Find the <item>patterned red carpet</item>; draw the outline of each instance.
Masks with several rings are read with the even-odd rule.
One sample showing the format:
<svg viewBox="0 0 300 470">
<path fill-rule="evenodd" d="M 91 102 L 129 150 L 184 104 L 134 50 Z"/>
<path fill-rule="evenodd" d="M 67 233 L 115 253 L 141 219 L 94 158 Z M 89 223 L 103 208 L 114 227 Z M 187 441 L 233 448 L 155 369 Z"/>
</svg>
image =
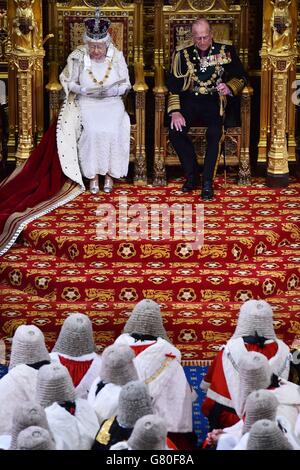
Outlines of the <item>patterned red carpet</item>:
<svg viewBox="0 0 300 470">
<path fill-rule="evenodd" d="M 135 187 L 120 182 L 111 195 L 100 193 L 94 196 L 86 192 L 68 204 L 29 224 L 23 234 L 22 240 L 0 259 L 0 289 L 1 307 L 0 332 L 9 350 L 10 340 L 17 326 L 23 323 L 34 323 L 44 331 L 49 348 L 53 345 L 61 324 L 68 313 L 78 311 L 88 314 L 93 322 L 96 340 L 100 350 L 111 343 L 120 332 L 134 304 L 145 297 L 157 300 L 161 305 L 166 328 L 175 345 L 179 347 L 187 364 L 204 364 L 213 357 L 218 347 L 232 335 L 241 303 L 250 298 L 266 298 L 274 307 L 276 333 L 289 344 L 300 334 L 300 263 L 300 181 L 292 180 L 287 189 L 271 189 L 264 186 L 263 180 L 255 179 L 251 187 L 239 187 L 230 181 L 226 189 L 222 187 L 223 179 L 219 178 L 216 185 L 216 198 L 204 204 L 204 243 L 201 249 L 191 249 L 189 241 L 199 228 L 196 216 L 202 205 L 197 191 L 187 195 L 180 193 L 180 180 L 175 180 L 165 188 Z M 178 204 L 184 212 L 185 224 L 178 228 L 178 220 L 173 214 Z M 104 219 L 115 239 L 99 238 Z M 161 231 L 167 227 L 168 210 L 171 206 L 170 233 Z M 162 221 L 156 214 L 164 207 Z M 189 210 L 193 211 L 189 221 Z"/>
</svg>

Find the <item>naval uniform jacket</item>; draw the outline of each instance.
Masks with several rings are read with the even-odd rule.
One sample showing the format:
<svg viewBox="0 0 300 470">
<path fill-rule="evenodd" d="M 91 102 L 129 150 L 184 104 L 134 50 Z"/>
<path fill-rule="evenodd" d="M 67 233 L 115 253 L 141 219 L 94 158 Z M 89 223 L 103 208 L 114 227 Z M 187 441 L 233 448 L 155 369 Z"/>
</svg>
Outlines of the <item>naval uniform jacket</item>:
<svg viewBox="0 0 300 470">
<path fill-rule="evenodd" d="M 230 88 L 232 96 L 226 96 L 227 103 L 226 108 L 226 116 L 225 127 L 240 125 L 240 101 L 238 96 L 241 92 L 248 81 L 247 74 L 236 52 L 234 47 L 230 45 L 213 42 L 209 50 L 205 51 L 204 56 L 201 58 L 201 51 L 194 45 L 178 48 L 173 55 L 171 71 L 167 79 L 167 83 L 169 91 L 168 104 L 167 110 L 168 114 L 176 111 L 180 111 L 182 106 L 182 101 L 188 94 L 192 93 L 196 96 L 206 95 L 210 95 L 215 98 L 218 94 L 216 87 L 219 83 L 223 82 Z"/>
</svg>

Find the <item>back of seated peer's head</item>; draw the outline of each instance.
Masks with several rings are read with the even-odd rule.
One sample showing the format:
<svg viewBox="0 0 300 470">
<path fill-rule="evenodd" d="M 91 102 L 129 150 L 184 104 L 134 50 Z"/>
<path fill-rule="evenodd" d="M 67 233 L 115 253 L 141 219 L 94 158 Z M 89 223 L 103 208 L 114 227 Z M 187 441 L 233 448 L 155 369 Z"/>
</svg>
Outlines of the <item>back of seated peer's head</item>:
<svg viewBox="0 0 300 470">
<path fill-rule="evenodd" d="M 71 378 L 67 368 L 59 363 L 51 363 L 40 368 L 38 372 L 36 394 L 36 401 L 45 408 L 52 405 L 54 403 L 63 404 L 67 402 L 75 403 L 75 389 Z"/>
<path fill-rule="evenodd" d="M 133 428 L 137 420 L 143 416 L 148 414 L 152 414 L 153 412 L 151 397 L 150 396 L 147 385 L 140 381 L 131 381 L 122 387 L 119 397 L 117 416 L 117 419 L 120 425 L 126 428 Z"/>
<path fill-rule="evenodd" d="M 58 337 L 52 351 L 67 355 L 73 357 L 79 357 L 84 355 L 93 353 L 96 350 L 94 341 L 92 325 L 91 321 L 87 315 L 80 313 L 71 313 L 65 320 L 62 326 Z"/>
<path fill-rule="evenodd" d="M 166 447 L 167 429 L 162 418 L 157 415 L 152 414 L 150 415 L 146 415 L 138 419 L 136 422 L 132 433 L 128 440 L 128 446 L 133 450 L 164 450 Z"/>
<path fill-rule="evenodd" d="M 124 328 L 124 332 L 130 334 L 147 335 L 155 337 L 155 338 L 160 337 L 164 339 L 169 340 L 165 329 L 163 323 L 159 304 L 154 301 L 150 299 L 144 299 L 137 303 L 134 308 Z"/>
<path fill-rule="evenodd" d="M 30 426 L 24 430 L 20 432 L 20 433 L 17 439 L 17 450 L 55 450 L 55 444 L 51 436 L 47 430 L 37 426 Z"/>
<path fill-rule="evenodd" d="M 272 391 L 264 389 L 259 390 L 255 390 L 249 394 L 246 400 L 245 407 L 245 417 L 242 434 L 248 433 L 253 424 L 257 421 L 263 419 L 267 419 L 275 422 L 276 413 L 279 403 L 275 395 Z"/>
<path fill-rule="evenodd" d="M 32 401 L 26 401 L 22 403 L 17 405 L 14 412 L 12 420 L 11 441 L 10 450 L 17 449 L 17 438 L 20 432 L 27 428 L 31 426 L 38 426 L 47 430 L 51 434 L 48 422 L 44 408 L 36 402 Z"/>
<path fill-rule="evenodd" d="M 246 336 L 255 336 L 256 334 L 267 339 L 276 339 L 273 323 L 273 313 L 272 308 L 269 303 L 263 300 L 256 300 L 252 299 L 245 302 L 240 308 L 236 329 L 232 337 L 235 338 Z"/>
<path fill-rule="evenodd" d="M 256 390 L 265 389 L 269 387 L 271 383 L 272 371 L 268 359 L 263 354 L 252 351 L 246 351 L 241 357 L 237 365 L 238 366 L 239 382 L 239 391 L 238 402 L 236 410 L 237 413 L 240 417 L 244 415 L 246 400 L 250 393 Z"/>
<path fill-rule="evenodd" d="M 123 386 L 130 381 L 138 380 L 138 375 L 135 367 L 133 361 L 135 355 L 132 349 L 127 345 L 114 344 L 104 349 L 102 357 L 100 373 L 100 377 L 103 382 L 107 384 L 110 383 Z"/>
<path fill-rule="evenodd" d="M 33 325 L 21 325 L 16 330 L 12 340 L 12 344 L 9 368 L 10 369 L 20 364 L 25 364 L 30 365 L 45 361 L 50 363 L 50 357 L 46 348 L 44 336 L 40 329 Z"/>
<path fill-rule="evenodd" d="M 293 448 L 283 433 L 278 427 L 276 423 L 269 420 L 258 420 L 251 428 L 247 444 L 247 450 L 293 450 Z"/>
</svg>

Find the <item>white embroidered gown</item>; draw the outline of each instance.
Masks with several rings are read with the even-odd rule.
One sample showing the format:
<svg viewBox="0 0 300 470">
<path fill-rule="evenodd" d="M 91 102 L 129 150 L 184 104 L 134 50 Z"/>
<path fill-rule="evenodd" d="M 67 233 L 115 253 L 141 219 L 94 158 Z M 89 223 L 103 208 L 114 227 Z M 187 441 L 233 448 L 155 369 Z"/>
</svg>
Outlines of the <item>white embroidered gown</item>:
<svg viewBox="0 0 300 470">
<path fill-rule="evenodd" d="M 108 173 L 111 177 L 120 178 L 126 176 L 128 171 L 130 142 L 130 122 L 129 117 L 125 109 L 123 101 L 120 96 L 99 99 L 82 95 L 78 95 L 79 104 L 81 112 L 82 132 L 78 144 L 78 152 L 79 162 L 82 173 L 85 177 L 90 179 L 94 178 L 97 174 L 104 175 Z M 108 77 L 105 81 L 104 86 L 108 86 L 118 80 L 125 79 L 129 90 L 131 85 L 129 80 L 128 69 L 122 52 L 115 49 L 115 54 L 113 60 L 113 66 Z M 78 66 L 80 67 L 74 67 L 73 78 L 81 87 L 94 88 L 97 84 L 93 80 L 86 67 Z M 91 70 L 94 77 L 98 80 L 103 80 L 110 62 L 106 59 L 102 62 L 91 60 Z"/>
</svg>

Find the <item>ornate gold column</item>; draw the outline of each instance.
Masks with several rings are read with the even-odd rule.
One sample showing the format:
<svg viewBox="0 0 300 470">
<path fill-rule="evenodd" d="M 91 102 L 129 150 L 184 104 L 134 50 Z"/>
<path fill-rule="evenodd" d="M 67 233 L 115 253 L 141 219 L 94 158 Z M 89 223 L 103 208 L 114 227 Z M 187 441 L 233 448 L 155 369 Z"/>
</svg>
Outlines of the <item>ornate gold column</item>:
<svg viewBox="0 0 300 470">
<path fill-rule="evenodd" d="M 287 163 L 281 162 L 279 169 L 279 154 L 284 160 L 295 161 L 296 144 L 295 139 L 295 107 L 291 100 L 292 88 L 292 83 L 295 78 L 297 48 L 296 44 L 297 26 L 297 0 L 264 0 L 263 37 L 262 48 L 260 52 L 262 63 L 261 88 L 260 123 L 260 137 L 258 147 L 258 163 L 266 163 L 268 154 L 272 158 L 276 155 L 277 163 L 272 160 L 268 161 L 268 175 L 288 173 Z M 288 136 L 288 145 L 285 144 L 286 151 L 282 148 L 281 132 Z M 278 120 L 281 127 L 284 123 L 285 129 L 277 128 Z M 287 176 L 283 176 L 283 180 L 287 180 Z M 283 96 L 280 91 L 285 95 L 285 102 Z"/>
<path fill-rule="evenodd" d="M 286 134 L 287 130 L 286 119 L 286 112 L 288 72 L 298 55 L 291 53 L 289 55 L 277 54 L 275 50 L 273 55 L 269 55 L 271 65 L 273 69 L 272 90 L 272 111 L 271 120 L 272 124 L 271 135 L 271 145 L 268 157 L 267 182 L 268 186 L 287 186 L 289 174 L 288 159 L 288 152 Z"/>
<path fill-rule="evenodd" d="M 272 88 L 270 98 L 272 104 L 271 115 L 271 129 L 270 150 L 268 154 L 267 183 L 270 186 L 288 186 L 289 171 L 288 160 L 289 162 L 288 141 L 290 142 L 290 149 L 295 140 L 294 135 L 295 129 L 291 129 L 290 124 L 296 121 L 290 117 L 295 111 L 291 98 L 292 92 L 290 80 L 293 71 L 296 67 L 297 50 L 296 43 L 296 32 L 297 30 L 295 22 L 297 10 L 296 9 L 296 0 L 277 0 L 272 2 L 272 13 L 270 19 L 270 28 L 268 57 L 272 74 Z M 287 135 L 290 132 L 292 138 L 287 140 Z"/>
<path fill-rule="evenodd" d="M 291 99 L 291 95 L 293 91 L 292 85 L 296 79 L 296 69 L 294 61 L 293 62 L 290 69 L 288 75 L 288 90 L 292 90 L 287 96 L 287 105 L 288 109 L 287 124 L 288 144 L 288 148 L 289 160 L 291 162 L 296 162 L 296 140 L 295 136 L 296 122 L 296 110 L 294 105 Z"/>
<path fill-rule="evenodd" d="M 136 13 L 135 18 L 137 25 L 136 23 L 136 28 L 135 30 L 138 37 L 137 42 L 134 53 L 134 62 L 140 62 L 144 63 L 143 56 L 143 0 L 135 0 L 134 2 L 136 5 Z"/>
<path fill-rule="evenodd" d="M 24 57 L 12 54 L 12 58 L 14 62 L 14 65 L 17 71 L 17 86 L 18 90 L 17 94 L 18 102 L 18 143 L 16 155 L 17 164 L 20 164 L 28 158 L 33 148 L 33 132 L 32 99 L 32 69 L 34 61 L 33 58 L 24 56 Z"/>
<path fill-rule="evenodd" d="M 42 43 L 42 0 L 29 0 L 25 1 L 15 0 L 8 0 L 8 40 L 7 53 L 9 65 L 9 88 L 8 93 L 12 103 L 16 103 L 15 110 L 9 122 L 11 136 L 13 133 L 13 125 L 14 131 L 18 135 L 16 156 L 17 165 L 21 163 L 29 157 L 34 145 L 35 136 L 39 142 L 44 130 L 43 87 L 43 63 L 44 51 Z"/>
<path fill-rule="evenodd" d="M 272 6 L 269 0 L 264 0 L 263 11 L 263 23 L 262 46 L 260 53 L 261 59 L 261 82 L 260 105 L 260 136 L 258 146 L 258 158 L 257 163 L 267 163 L 268 142 L 270 133 L 270 124 L 271 80 L 271 71 L 268 53 L 271 47 L 271 37 L 270 20 L 272 13 Z"/>
</svg>

